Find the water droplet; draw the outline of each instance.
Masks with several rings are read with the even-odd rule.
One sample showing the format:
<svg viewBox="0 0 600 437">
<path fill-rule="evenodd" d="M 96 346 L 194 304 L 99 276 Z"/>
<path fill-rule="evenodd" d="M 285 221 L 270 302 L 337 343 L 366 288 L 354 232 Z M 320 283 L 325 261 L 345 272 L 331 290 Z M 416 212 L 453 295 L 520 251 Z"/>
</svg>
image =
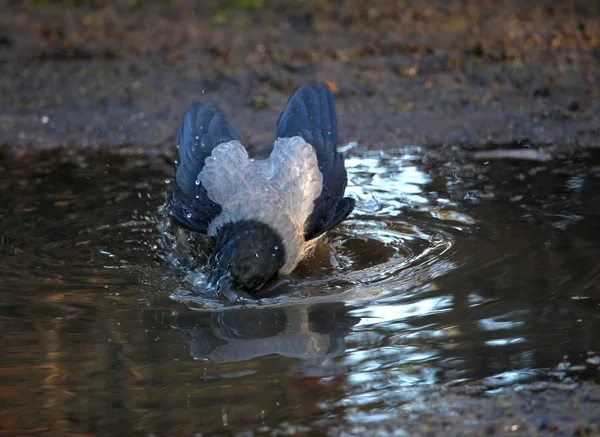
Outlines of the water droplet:
<svg viewBox="0 0 600 437">
<path fill-rule="evenodd" d="M 197 195 L 195 197 L 196 199 L 200 199 L 198 198 L 201 196 Z"/>
<path fill-rule="evenodd" d="M 194 137 L 197 139 L 195 140 L 199 140 L 199 136 Z"/>
<path fill-rule="evenodd" d="M 49 117 L 47 116 L 43 116 L 41 117 L 41 121 L 43 124 L 47 124 L 49 121 Z"/>
<path fill-rule="evenodd" d="M 186 215 L 186 216 L 189 220 L 190 218 L 191 220 L 192 214 L 188 212 Z"/>
<path fill-rule="evenodd" d="M 166 178 L 164 181 L 165 184 L 169 184 L 171 181 L 171 179 L 170 178 Z"/>
<path fill-rule="evenodd" d="M 274 246 L 274 249 L 277 250 L 279 249 L 279 246 L 275 245 L 277 246 Z"/>
<path fill-rule="evenodd" d="M 196 179 L 195 182 L 196 185 L 200 185 L 200 180 L 198 179 Z"/>
</svg>

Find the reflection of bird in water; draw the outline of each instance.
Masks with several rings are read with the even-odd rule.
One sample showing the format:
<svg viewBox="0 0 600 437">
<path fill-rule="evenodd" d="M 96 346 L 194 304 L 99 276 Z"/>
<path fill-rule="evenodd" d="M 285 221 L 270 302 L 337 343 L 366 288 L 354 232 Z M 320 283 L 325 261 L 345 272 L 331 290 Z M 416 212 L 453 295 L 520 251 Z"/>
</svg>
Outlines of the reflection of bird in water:
<svg viewBox="0 0 600 437">
<path fill-rule="evenodd" d="M 176 184 L 171 201 L 171 214 L 178 223 L 192 231 L 212 237 L 213 248 L 211 285 L 215 286 L 217 293 L 228 295 L 234 290 L 254 291 L 279 274 L 287 274 L 294 270 L 300 260 L 308 254 L 318 238 L 344 220 L 354 208 L 354 200 L 344 197 L 347 179 L 343 155 L 336 150 L 337 126 L 335 106 L 331 92 L 323 86 L 313 85 L 300 88 L 293 94 L 278 121 L 274 146 L 269 158 L 264 160 L 250 160 L 238 133 L 226 119 L 222 111 L 210 102 L 195 103 L 188 109 L 178 134 L 179 156 L 175 179 Z"/>
<path fill-rule="evenodd" d="M 212 312 L 189 311 L 175 314 L 174 326 L 183 332 L 185 341 L 190 347 L 190 354 L 196 359 L 206 359 L 213 362 L 238 362 L 265 355 L 274 354 L 306 360 L 319 361 L 342 354 L 346 350 L 345 338 L 360 319 L 347 313 L 351 309 L 341 302 L 306 305 L 291 305 L 274 308 L 243 308 Z"/>
</svg>

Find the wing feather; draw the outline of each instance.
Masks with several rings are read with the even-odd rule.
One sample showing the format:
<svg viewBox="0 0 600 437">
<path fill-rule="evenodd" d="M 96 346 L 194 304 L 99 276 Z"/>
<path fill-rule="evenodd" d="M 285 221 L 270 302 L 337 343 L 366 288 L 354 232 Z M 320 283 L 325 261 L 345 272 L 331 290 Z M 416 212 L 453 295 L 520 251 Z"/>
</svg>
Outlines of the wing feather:
<svg viewBox="0 0 600 437">
<path fill-rule="evenodd" d="M 344 164 L 344 156 L 336 149 L 337 137 L 337 119 L 334 99 L 332 93 L 323 85 L 308 85 L 298 89 L 290 98 L 286 107 L 278 120 L 276 134 L 278 138 L 290 138 L 296 136 L 300 136 L 315 149 L 319 167 L 323 177 L 323 185 L 321 193 L 314 203 L 314 208 L 306 223 L 304 230 L 306 240 L 312 239 L 331 229 L 344 220 L 354 208 L 354 200 L 350 198 L 343 198 L 347 183 L 347 175 Z"/>
<path fill-rule="evenodd" d="M 179 224 L 193 231 L 205 234 L 212 220 L 221 213 L 222 207 L 208 197 L 206 190 L 200 182 L 199 175 L 204 167 L 206 159 L 219 144 L 231 141 L 241 141 L 241 137 L 237 131 L 227 120 L 223 112 L 211 102 L 195 102 L 188 108 L 178 133 L 179 158 L 175 173 L 175 185 L 170 204 L 170 211 L 172 216 Z"/>
</svg>

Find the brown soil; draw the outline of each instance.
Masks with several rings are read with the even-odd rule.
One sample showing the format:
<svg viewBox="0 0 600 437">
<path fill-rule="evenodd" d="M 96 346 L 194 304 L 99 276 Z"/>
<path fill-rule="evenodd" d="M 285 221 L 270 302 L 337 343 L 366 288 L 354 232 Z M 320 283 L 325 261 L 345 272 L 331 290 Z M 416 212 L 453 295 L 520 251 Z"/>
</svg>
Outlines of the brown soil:
<svg viewBox="0 0 600 437">
<path fill-rule="evenodd" d="M 341 141 L 357 140 L 362 148 L 386 148 L 409 144 L 428 146 L 459 145 L 468 148 L 502 147 L 526 144 L 563 151 L 600 145 L 600 4 L 592 0 L 560 1 L 371 0 L 266 2 L 260 9 L 218 9 L 215 2 L 152 3 L 134 7 L 107 6 L 105 1 L 67 8 L 63 6 L 23 6 L 18 1 L 0 0 L 0 96 L 0 142 L 14 149 L 128 144 L 153 149 L 172 146 L 177 126 L 189 102 L 211 98 L 230 114 L 249 144 L 263 144 L 272 140 L 275 121 L 292 89 L 311 80 L 329 81 L 337 93 Z"/>
</svg>

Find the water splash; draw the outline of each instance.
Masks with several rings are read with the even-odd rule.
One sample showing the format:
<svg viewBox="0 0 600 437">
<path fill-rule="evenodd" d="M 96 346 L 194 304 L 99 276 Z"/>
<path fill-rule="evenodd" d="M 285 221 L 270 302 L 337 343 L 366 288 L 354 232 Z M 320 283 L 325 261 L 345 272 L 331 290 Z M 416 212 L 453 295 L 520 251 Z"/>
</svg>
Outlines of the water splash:
<svg viewBox="0 0 600 437">
<path fill-rule="evenodd" d="M 283 297 L 265 297 L 254 303 L 245 302 L 243 306 L 304 302 L 308 299 L 341 301 L 368 300 L 380 298 L 388 293 L 398 293 L 433 279 L 453 268 L 453 262 L 444 260 L 444 254 L 450 251 L 457 235 L 468 233 L 475 221 L 451 199 L 426 191 L 432 179 L 418 166 L 420 149 L 412 149 L 390 154 L 368 153 L 358 156 L 351 156 L 346 159 L 349 179 L 348 194 L 356 200 L 356 207 L 350 218 L 330 234 L 327 243 L 318 248 L 314 256 L 306 261 L 289 277 L 270 287 L 265 295 L 278 295 Z M 205 292 L 206 271 L 201 269 L 197 273 L 189 272 L 186 277 L 187 287 L 172 294 L 173 299 L 186 302 L 198 309 L 218 307 Z M 222 303 L 223 307 L 231 308 L 230 304 Z"/>
</svg>

